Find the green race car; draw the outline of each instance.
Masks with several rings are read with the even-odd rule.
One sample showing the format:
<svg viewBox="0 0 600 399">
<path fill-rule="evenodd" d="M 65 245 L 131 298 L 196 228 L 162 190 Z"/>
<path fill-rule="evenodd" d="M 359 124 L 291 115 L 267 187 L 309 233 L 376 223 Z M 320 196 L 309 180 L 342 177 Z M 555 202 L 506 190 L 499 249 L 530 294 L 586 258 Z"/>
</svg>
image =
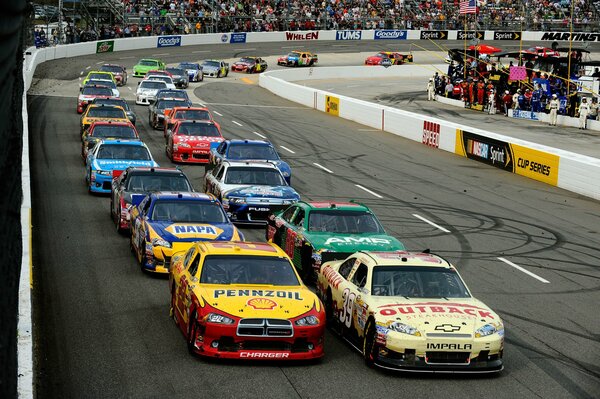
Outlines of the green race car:
<svg viewBox="0 0 600 399">
<path fill-rule="evenodd" d="M 343 259 L 355 252 L 363 250 L 374 251 L 393 251 L 405 249 L 404 245 L 396 239 L 387 234 L 379 221 L 367 206 L 352 202 L 315 202 L 309 203 L 301 201 L 281 211 L 270 215 L 266 231 L 266 238 L 278 245 L 288 254 L 306 282 L 313 281 L 322 263 L 332 260 Z"/>
<path fill-rule="evenodd" d="M 152 70 L 164 70 L 166 67 L 165 63 L 160 60 L 156 59 L 141 59 L 133 68 L 133 75 L 136 77 L 145 77 L 146 73 Z"/>
</svg>

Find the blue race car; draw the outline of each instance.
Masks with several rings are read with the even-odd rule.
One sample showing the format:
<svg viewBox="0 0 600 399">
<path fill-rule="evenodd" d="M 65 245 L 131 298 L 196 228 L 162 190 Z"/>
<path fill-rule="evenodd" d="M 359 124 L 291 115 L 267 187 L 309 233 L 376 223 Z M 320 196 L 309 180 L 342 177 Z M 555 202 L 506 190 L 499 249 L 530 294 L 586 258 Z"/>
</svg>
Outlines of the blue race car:
<svg viewBox="0 0 600 399">
<path fill-rule="evenodd" d="M 196 82 L 203 81 L 203 72 L 202 67 L 199 63 L 187 62 L 181 62 L 178 66 L 178 68 L 186 70 L 188 74 L 190 82 Z"/>
<path fill-rule="evenodd" d="M 168 273 L 172 256 L 177 253 L 185 251 L 197 241 L 244 241 L 243 235 L 231 222 L 227 216 L 220 202 L 213 195 L 190 192 L 155 192 L 148 195 L 136 206 L 131 209 L 131 246 L 142 270 L 158 273 Z"/>
<path fill-rule="evenodd" d="M 98 142 L 88 153 L 86 160 L 86 182 L 89 192 L 104 193 L 110 193 L 112 185 L 113 178 L 119 176 L 128 166 L 153 167 L 158 167 L 146 145 L 142 142 L 137 140 L 104 140 Z"/>
<path fill-rule="evenodd" d="M 270 162 L 248 161 L 241 162 L 231 161 L 223 161 L 220 165 L 205 174 L 204 181 L 204 191 L 214 195 L 221 200 L 224 208 L 233 222 L 241 224 L 265 224 L 270 213 L 282 210 L 300 199 L 299 194 L 291 187 L 287 183 L 278 168 Z"/>
<path fill-rule="evenodd" d="M 289 165 L 281 159 L 274 147 L 270 142 L 261 140 L 225 140 L 216 148 L 211 149 L 208 169 L 211 169 L 218 165 L 225 160 L 237 161 L 256 160 L 268 161 L 274 164 L 280 170 L 288 185 L 291 184 L 291 169 Z"/>
</svg>

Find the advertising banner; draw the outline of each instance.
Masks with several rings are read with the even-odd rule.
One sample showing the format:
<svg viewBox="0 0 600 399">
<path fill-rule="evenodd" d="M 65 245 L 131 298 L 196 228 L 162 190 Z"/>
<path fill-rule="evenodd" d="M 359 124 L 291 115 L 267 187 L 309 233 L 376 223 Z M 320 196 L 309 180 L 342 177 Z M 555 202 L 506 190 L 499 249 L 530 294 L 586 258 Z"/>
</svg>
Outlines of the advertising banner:
<svg viewBox="0 0 600 399">
<path fill-rule="evenodd" d="M 326 97 L 325 108 L 325 112 L 332 115 L 337 116 L 339 116 L 339 98 L 332 96 L 327 95 Z"/>
<path fill-rule="evenodd" d="M 97 42 L 96 49 L 96 53 L 102 53 L 113 52 L 114 50 L 114 40 L 104 40 L 106 41 L 101 41 Z"/>
<path fill-rule="evenodd" d="M 420 31 L 420 39 L 423 40 L 447 40 L 448 38 L 448 31 L 437 31 L 432 30 L 428 31 Z"/>
<path fill-rule="evenodd" d="M 513 144 L 511 144 L 515 161 L 515 169 L 514 173 L 552 185 L 556 186 L 558 182 L 558 175 L 560 158 L 556 155 Z"/>
<path fill-rule="evenodd" d="M 286 36 L 286 40 L 289 41 L 315 40 L 318 40 L 319 36 L 319 31 L 316 31 L 304 33 L 296 33 L 287 31 L 285 32 Z"/>
<path fill-rule="evenodd" d="M 180 46 L 181 44 L 181 36 L 159 36 L 157 40 L 157 48 L 168 47 L 173 47 Z"/>
<path fill-rule="evenodd" d="M 246 39 L 247 37 L 245 32 L 243 33 L 231 33 L 229 42 L 233 44 L 238 43 L 246 43 Z"/>
<path fill-rule="evenodd" d="M 344 31 L 336 31 L 336 40 L 361 40 L 362 36 L 362 31 L 356 30 L 346 30 Z"/>
<path fill-rule="evenodd" d="M 514 168 L 512 152 L 509 143 L 493 139 L 463 130 L 457 129 L 456 148 L 455 153 L 462 156 L 482 162 L 507 171 L 513 172 Z"/>
<path fill-rule="evenodd" d="M 374 34 L 374 39 L 377 40 L 406 40 L 407 38 L 407 31 L 405 30 L 376 30 Z"/>
</svg>

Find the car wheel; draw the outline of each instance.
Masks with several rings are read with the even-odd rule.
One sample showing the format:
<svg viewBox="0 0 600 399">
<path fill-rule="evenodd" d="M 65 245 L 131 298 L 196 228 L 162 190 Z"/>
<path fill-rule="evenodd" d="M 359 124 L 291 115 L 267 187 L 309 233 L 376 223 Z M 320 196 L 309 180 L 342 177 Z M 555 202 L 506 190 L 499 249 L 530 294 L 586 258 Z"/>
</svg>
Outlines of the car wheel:
<svg viewBox="0 0 600 399">
<path fill-rule="evenodd" d="M 335 322 L 334 318 L 335 314 L 332 296 L 330 288 L 329 290 L 328 288 L 325 303 L 325 307 L 326 319 L 327 325 L 333 326 Z"/>
<path fill-rule="evenodd" d="M 218 71 L 216 77 L 219 78 L 221 77 L 221 71 Z"/>
<path fill-rule="evenodd" d="M 367 366 L 374 367 L 377 347 L 375 340 L 376 330 L 375 324 L 373 319 L 369 319 L 365 328 L 365 333 L 363 339 L 363 354 L 364 360 Z"/>
<path fill-rule="evenodd" d="M 145 252 L 146 244 L 144 240 L 142 243 L 142 244 L 138 250 L 138 258 L 140 261 L 140 268 L 142 272 L 145 272 L 146 270 L 144 266 L 146 263 L 146 256 Z"/>
<path fill-rule="evenodd" d="M 198 327 L 198 323 L 196 319 L 196 314 L 192 313 L 188 321 L 187 347 L 190 354 L 196 355 L 194 342 L 195 342 L 197 335 Z"/>
</svg>

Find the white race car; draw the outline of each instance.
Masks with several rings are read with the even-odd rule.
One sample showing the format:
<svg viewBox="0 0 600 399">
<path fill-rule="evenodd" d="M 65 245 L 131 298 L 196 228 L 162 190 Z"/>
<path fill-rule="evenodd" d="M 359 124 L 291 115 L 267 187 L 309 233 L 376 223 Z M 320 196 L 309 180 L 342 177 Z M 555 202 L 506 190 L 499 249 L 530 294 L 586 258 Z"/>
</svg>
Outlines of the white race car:
<svg viewBox="0 0 600 399">
<path fill-rule="evenodd" d="M 164 81 L 160 80 L 144 80 L 138 83 L 138 87 L 136 91 L 136 104 L 141 105 L 148 105 L 152 102 L 156 101 L 156 95 L 159 90 L 163 89 L 167 89 L 167 85 Z"/>
</svg>

